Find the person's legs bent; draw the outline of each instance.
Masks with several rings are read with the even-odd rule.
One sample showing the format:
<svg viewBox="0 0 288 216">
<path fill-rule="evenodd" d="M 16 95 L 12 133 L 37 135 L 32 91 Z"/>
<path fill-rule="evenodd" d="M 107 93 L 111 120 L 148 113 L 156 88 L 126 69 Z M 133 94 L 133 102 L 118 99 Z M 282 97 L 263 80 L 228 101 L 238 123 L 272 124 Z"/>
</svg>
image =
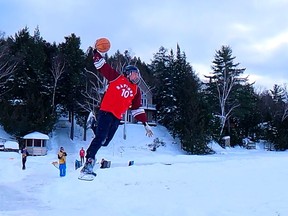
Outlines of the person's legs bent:
<svg viewBox="0 0 288 216">
<path fill-rule="evenodd" d="M 105 143 L 102 144 L 102 146 L 108 146 L 108 145 L 113 138 L 117 130 L 120 123 L 120 120 L 116 118 L 114 118 L 113 122 L 111 124 L 108 134 L 106 138 Z"/>
<path fill-rule="evenodd" d="M 112 124 L 115 117 L 110 113 L 108 112 L 99 111 L 98 118 L 98 123 L 95 136 L 86 152 L 86 159 L 91 158 L 95 160 L 95 156 L 98 151 L 107 137 L 110 129 L 111 124 Z"/>
</svg>

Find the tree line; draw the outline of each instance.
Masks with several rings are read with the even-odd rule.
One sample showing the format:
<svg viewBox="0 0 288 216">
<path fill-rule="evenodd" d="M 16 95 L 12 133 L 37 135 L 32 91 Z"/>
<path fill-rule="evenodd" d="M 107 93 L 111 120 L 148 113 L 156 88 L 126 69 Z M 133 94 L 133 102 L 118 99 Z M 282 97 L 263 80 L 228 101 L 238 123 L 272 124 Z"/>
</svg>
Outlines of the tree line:
<svg viewBox="0 0 288 216">
<path fill-rule="evenodd" d="M 213 153 L 208 144 L 212 140 L 222 143 L 223 136 L 230 136 L 232 146 L 242 144 L 242 139 L 248 137 L 254 141 L 265 140 L 274 144 L 276 150 L 286 150 L 288 146 L 288 128 L 287 119 L 288 111 L 287 90 L 286 85 L 274 85 L 273 89 L 257 92 L 252 84 L 248 83 L 248 77 L 243 77 L 246 68 L 240 68 L 240 63 L 235 62 L 236 57 L 232 53 L 232 48 L 228 46 L 223 46 L 215 52 L 215 56 L 211 63 L 211 74 L 206 76 L 208 81 L 201 81 L 181 50 L 178 44 L 176 51 L 160 47 L 149 64 L 142 62 L 141 58 L 128 56 L 127 52 L 122 53 L 118 51 L 112 56 L 105 55 L 106 60 L 120 72 L 129 57 L 129 63 L 137 66 L 140 70 L 143 78 L 153 92 L 154 102 L 157 107 L 157 123 L 164 125 L 174 137 L 179 139 L 182 149 L 192 154 L 208 154 Z M 58 44 L 48 42 L 41 37 L 39 29 L 35 29 L 32 36 L 27 28 L 23 28 L 13 36 L 5 37 L 4 32 L 0 33 L 0 123 L 6 131 L 19 139 L 26 134 L 36 130 L 48 134 L 52 132 L 60 115 L 68 114 L 71 122 L 70 139 L 74 138 L 74 118 L 76 123 L 83 127 L 83 139 L 86 140 L 86 120 L 90 111 L 96 112 L 107 83 L 94 67 L 92 58 L 93 52 L 91 47 L 85 52 L 80 49 L 81 39 L 73 33 L 65 38 L 65 42 Z"/>
</svg>

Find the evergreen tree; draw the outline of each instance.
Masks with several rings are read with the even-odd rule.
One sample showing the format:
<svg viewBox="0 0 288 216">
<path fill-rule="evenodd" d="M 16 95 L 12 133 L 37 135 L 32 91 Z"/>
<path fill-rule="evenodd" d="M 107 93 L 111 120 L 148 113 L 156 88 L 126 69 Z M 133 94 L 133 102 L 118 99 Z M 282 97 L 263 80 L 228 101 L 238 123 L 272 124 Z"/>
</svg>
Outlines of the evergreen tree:
<svg viewBox="0 0 288 216">
<path fill-rule="evenodd" d="M 199 79 L 196 75 L 189 63 L 187 63 L 185 53 L 182 54 L 179 46 L 177 44 L 177 52 L 176 57 L 173 63 L 173 91 L 175 99 L 175 112 L 173 113 L 174 119 L 174 124 L 173 129 L 181 141 L 183 149 L 193 154 L 205 154 L 210 153 L 210 149 L 207 146 L 209 133 L 208 132 L 208 124 L 210 120 L 209 115 L 207 111 L 205 102 L 203 99 L 203 95 L 201 92 L 201 84 Z"/>
<path fill-rule="evenodd" d="M 232 49 L 228 46 L 222 46 L 220 50 L 216 51 L 215 58 L 213 61 L 212 70 L 212 76 L 209 77 L 210 81 L 208 85 L 207 91 L 209 98 L 209 100 L 213 107 L 214 115 L 216 117 L 215 122 L 220 122 L 219 132 L 218 137 L 214 137 L 219 141 L 223 134 L 225 127 L 229 126 L 227 122 L 233 113 L 235 109 L 241 105 L 237 99 L 236 85 L 248 80 L 245 78 L 240 78 L 240 75 L 246 70 L 237 68 L 239 65 L 239 63 L 234 63 L 235 57 L 232 56 Z"/>
<path fill-rule="evenodd" d="M 232 97 L 239 102 L 239 106 L 234 111 L 230 118 L 228 119 L 227 124 L 227 132 L 230 136 L 232 145 L 238 143 L 242 143 L 242 139 L 245 137 L 249 137 L 255 141 L 259 138 L 259 125 L 261 122 L 261 115 L 257 105 L 258 105 L 259 101 L 258 97 L 254 91 L 252 84 L 242 84 L 244 85 L 237 84 L 233 92 Z"/>
<path fill-rule="evenodd" d="M 207 132 L 209 117 L 206 111 L 205 101 L 202 101 L 202 96 L 200 92 L 201 88 L 201 84 L 189 63 L 187 63 L 185 53 L 182 54 L 179 46 L 177 45 L 176 57 L 174 57 L 172 49 L 169 55 L 165 48 L 161 47 L 155 56 L 150 67 L 156 79 L 156 92 L 155 96 L 157 105 L 158 115 L 158 119 L 160 123 L 167 127 L 174 137 L 178 137 L 180 139 L 183 149 L 193 154 L 205 154 L 210 152 L 207 146 L 208 137 Z"/>
<path fill-rule="evenodd" d="M 39 30 L 36 29 L 34 37 L 29 35 L 28 28 L 25 28 L 15 35 L 15 39 L 10 37 L 8 41 L 13 41 L 13 46 L 11 47 L 13 54 L 19 59 L 13 75 L 5 85 L 5 89 L 11 89 L 5 93 L 2 101 L 1 120 L 5 130 L 17 136 L 21 136 L 36 130 L 46 133 L 50 132 L 55 122 L 55 118 L 51 114 L 51 75 L 48 71 L 49 60 L 45 48 L 46 44 L 42 38 L 41 38 Z"/>
<path fill-rule="evenodd" d="M 62 106 L 69 114 L 69 119 L 71 123 L 70 138 L 73 139 L 74 137 L 74 123 L 75 115 L 74 117 L 75 112 L 79 109 L 78 103 L 81 99 L 83 90 L 85 92 L 85 80 L 83 80 L 85 63 L 84 52 L 80 48 L 80 38 L 75 35 L 76 34 L 71 34 L 71 36 L 65 37 L 65 42 L 59 45 L 60 50 L 65 60 L 65 71 L 63 74 L 63 79 L 60 80 L 59 83 L 61 94 L 61 98 L 60 98 Z"/>
<path fill-rule="evenodd" d="M 271 115 L 270 130 L 268 130 L 268 140 L 275 144 L 274 145 L 277 150 L 284 150 L 288 149 L 288 120 L 287 116 L 288 104 L 288 92 L 286 86 L 274 85 L 273 89 L 269 92 L 271 92 L 271 96 L 273 103 L 272 102 Z"/>
<path fill-rule="evenodd" d="M 152 72 L 155 78 L 155 84 L 156 88 L 155 93 L 155 99 L 157 106 L 157 117 L 158 121 L 166 127 L 173 133 L 173 127 L 175 108 L 175 99 L 172 86 L 173 79 L 172 75 L 173 71 L 173 53 L 167 54 L 168 50 L 161 46 L 159 50 L 154 56 L 154 58 L 150 66 Z"/>
</svg>

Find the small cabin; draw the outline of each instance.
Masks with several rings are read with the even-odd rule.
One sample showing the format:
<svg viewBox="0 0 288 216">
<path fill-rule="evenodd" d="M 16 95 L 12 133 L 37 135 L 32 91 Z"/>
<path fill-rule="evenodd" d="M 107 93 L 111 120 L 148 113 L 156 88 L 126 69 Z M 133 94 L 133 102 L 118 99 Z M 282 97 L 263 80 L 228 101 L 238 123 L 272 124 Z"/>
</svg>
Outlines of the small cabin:
<svg viewBox="0 0 288 216">
<path fill-rule="evenodd" d="M 26 147 L 29 154 L 35 156 L 42 156 L 47 154 L 47 140 L 49 140 L 49 136 L 47 135 L 36 131 L 26 135 L 23 137 L 24 143 Z"/>
</svg>

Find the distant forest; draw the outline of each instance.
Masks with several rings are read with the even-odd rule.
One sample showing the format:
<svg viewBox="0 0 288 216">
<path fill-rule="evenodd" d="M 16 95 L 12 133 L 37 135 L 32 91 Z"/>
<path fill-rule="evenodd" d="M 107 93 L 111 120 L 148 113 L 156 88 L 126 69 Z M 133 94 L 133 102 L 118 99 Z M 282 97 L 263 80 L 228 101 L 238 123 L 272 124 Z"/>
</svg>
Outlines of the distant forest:
<svg viewBox="0 0 288 216">
<path fill-rule="evenodd" d="M 157 108 L 157 123 L 166 127 L 173 136 L 178 139 L 182 149 L 192 154 L 210 154 L 214 152 L 209 148 L 210 141 L 216 141 L 225 148 L 223 137 L 229 136 L 231 146 L 243 145 L 243 139 L 249 138 L 253 143 L 262 140 L 272 144 L 275 150 L 281 151 L 288 149 L 288 93 L 286 85 L 274 85 L 273 89 L 257 92 L 247 78 L 243 78 L 243 74 L 246 68 L 240 66 L 233 54 L 231 46 L 222 46 L 216 52 L 210 66 L 212 71 L 207 77 L 208 82 L 201 81 L 193 67 L 187 60 L 185 53 L 181 51 L 179 43 L 174 51 L 161 46 L 154 56 L 150 64 L 143 62 L 140 57 L 130 57 L 129 63 L 137 66 L 140 70 L 143 78 L 153 93 L 153 102 Z M 96 112 L 104 90 L 107 83 L 94 67 L 92 58 L 93 48 L 84 51 L 80 49 L 81 39 L 73 33 L 65 38 L 65 42 L 59 44 L 47 42 L 41 35 L 38 27 L 34 31 L 34 35 L 30 34 L 27 27 L 11 36 L 6 37 L 3 31 L 0 35 L 0 123 L 6 131 L 20 140 L 22 136 L 33 131 L 51 133 L 59 117 L 64 114 L 68 115 L 71 122 L 70 138 L 74 139 L 74 118 L 76 123 L 83 127 L 84 133 L 83 139 L 86 140 L 86 120 L 90 111 Z M 127 53 L 117 52 L 110 56 L 105 56 L 107 62 L 120 72 L 123 65 L 127 64 Z"/>
</svg>

